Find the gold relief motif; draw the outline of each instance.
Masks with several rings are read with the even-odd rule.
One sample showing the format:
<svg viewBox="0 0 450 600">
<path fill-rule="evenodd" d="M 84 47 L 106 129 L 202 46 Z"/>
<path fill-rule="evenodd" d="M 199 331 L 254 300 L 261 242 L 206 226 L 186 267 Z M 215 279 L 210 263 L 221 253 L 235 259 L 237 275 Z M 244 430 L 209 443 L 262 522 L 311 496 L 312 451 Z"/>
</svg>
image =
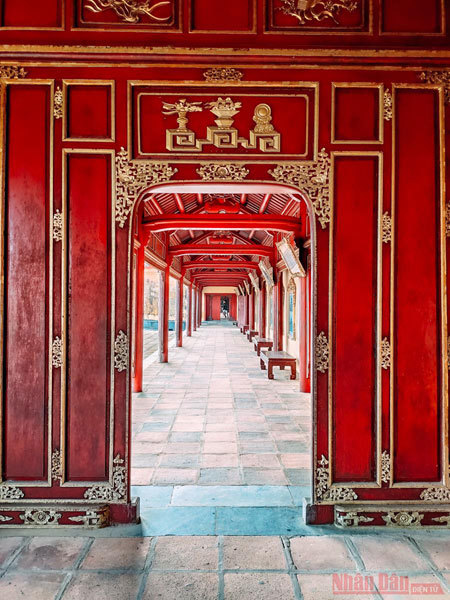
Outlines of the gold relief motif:
<svg viewBox="0 0 450 600">
<path fill-rule="evenodd" d="M 419 76 L 420 80 L 424 81 L 425 83 L 432 84 L 442 85 L 444 90 L 444 97 L 446 103 L 450 103 L 450 71 L 428 71 L 422 72 Z"/>
<path fill-rule="evenodd" d="M 202 74 L 207 82 L 221 83 L 219 82 L 239 82 L 243 77 L 243 73 L 236 69 L 228 67 L 217 67 L 215 68 L 211 68 L 207 70 Z"/>
<path fill-rule="evenodd" d="M 53 217 L 52 229 L 53 233 L 53 239 L 56 243 L 62 241 L 63 233 L 63 220 L 61 212 L 57 209 L 54 214 Z"/>
<path fill-rule="evenodd" d="M 152 0 L 86 0 L 85 4 L 85 8 L 95 13 L 99 13 L 108 10 L 113 10 L 122 22 L 135 24 L 140 22 L 141 17 L 147 17 L 151 20 L 161 22 L 170 20 L 172 16 L 166 17 L 161 17 L 156 14 L 159 9 L 164 6 L 171 5 L 170 1 L 166 0 L 155 2 Z"/>
<path fill-rule="evenodd" d="M 30 509 L 19 515 L 19 518 L 24 521 L 23 525 L 38 526 L 55 525 L 59 525 L 59 520 L 62 515 L 54 510 L 34 509 Z"/>
<path fill-rule="evenodd" d="M 17 487 L 4 484 L 0 484 L 0 500 L 12 500 L 19 499 L 24 497 L 24 493 L 21 489 Z"/>
<path fill-rule="evenodd" d="M 62 341 L 60 337 L 56 336 L 53 342 L 52 347 L 52 364 L 54 368 L 61 368 L 62 364 Z"/>
<path fill-rule="evenodd" d="M 59 119 L 62 118 L 63 114 L 63 95 L 62 91 L 60 87 L 57 87 L 57 88 L 54 95 L 54 101 L 53 114 L 55 119 Z"/>
<path fill-rule="evenodd" d="M 382 518 L 385 522 L 387 527 L 414 527 L 421 526 L 421 520 L 423 519 L 424 515 L 417 512 L 410 512 L 402 511 L 397 513 L 392 512 L 388 512 L 387 516 L 382 516 Z"/>
<path fill-rule="evenodd" d="M 129 356 L 129 350 L 128 337 L 123 331 L 119 331 L 116 338 L 114 346 L 114 365 L 118 372 L 122 372 L 128 368 Z"/>
<path fill-rule="evenodd" d="M 450 237 L 450 203 L 449 201 L 446 205 L 445 222 L 446 233 L 446 237 Z"/>
<path fill-rule="evenodd" d="M 214 162 L 216 163 L 211 163 L 205 164 L 195 171 L 201 176 L 203 181 L 243 181 L 249 173 L 249 170 L 244 167 L 246 166 L 236 163 Z"/>
<path fill-rule="evenodd" d="M 316 496 L 319 501 L 351 501 L 359 499 L 357 495 L 351 488 L 335 487 L 329 487 L 330 477 L 329 466 L 329 462 L 323 454 L 316 472 Z"/>
<path fill-rule="evenodd" d="M 383 243 L 390 243 L 392 239 L 392 220 L 388 212 L 383 213 L 382 224 L 382 239 Z"/>
<path fill-rule="evenodd" d="M 285 163 L 279 165 L 272 171 L 269 170 L 269 174 L 278 182 L 296 186 L 305 191 L 312 203 L 316 215 L 323 229 L 324 229 L 331 219 L 330 188 L 330 167 L 331 163 L 329 155 L 323 147 L 318 155 L 318 159 L 314 162 L 289 164 Z"/>
<path fill-rule="evenodd" d="M 390 455 L 388 451 L 383 451 L 381 458 L 381 481 L 384 483 L 390 483 L 391 475 L 391 460 Z"/>
<path fill-rule="evenodd" d="M 5 522 L 13 520 L 13 517 L 8 516 L 4 515 L 0 515 L 0 522 Z"/>
<path fill-rule="evenodd" d="M 123 228 L 130 212 L 140 193 L 147 187 L 154 184 L 170 180 L 177 171 L 177 169 L 171 168 L 168 163 L 154 162 L 148 162 L 142 163 L 129 160 L 127 151 L 122 147 L 116 158 L 116 191 L 115 218 L 118 223 L 120 228 Z"/>
<path fill-rule="evenodd" d="M 266 104 L 260 104 L 255 107 L 253 119 L 256 125 L 249 133 L 249 139 L 240 136 L 237 128 L 233 127 L 234 118 L 239 112 L 242 107 L 242 103 L 233 101 L 230 97 L 223 98 L 219 97 L 216 101 L 205 103 L 204 107 L 210 110 L 216 117 L 215 122 L 216 126 L 207 126 L 207 134 L 205 139 L 197 139 L 196 133 L 188 128 L 188 113 L 193 112 L 199 112 L 203 111 L 202 102 L 189 102 L 185 99 L 180 99 L 173 103 L 163 102 L 163 114 L 167 116 L 177 114 L 178 129 L 166 129 L 166 147 L 169 151 L 186 152 L 202 152 L 204 146 L 212 145 L 219 149 L 237 149 L 241 146 L 246 149 L 258 149 L 265 153 L 281 151 L 281 135 L 276 131 L 271 123 L 272 113 L 270 106 Z"/>
<path fill-rule="evenodd" d="M 447 528 L 450 528 L 450 516 L 444 515 L 444 516 L 433 518 L 432 517 L 432 521 L 440 523 L 445 524 Z"/>
<path fill-rule="evenodd" d="M 421 493 L 420 498 L 425 501 L 446 502 L 450 501 L 450 488 L 439 487 L 441 488 L 429 488 L 425 490 Z"/>
<path fill-rule="evenodd" d="M 393 102 L 392 93 L 387 88 L 384 93 L 384 108 L 383 112 L 385 121 L 391 121 L 393 117 Z"/>
<path fill-rule="evenodd" d="M 391 366 L 391 347 L 388 338 L 384 338 L 382 341 L 381 346 L 381 365 L 383 369 L 389 369 Z"/>
<path fill-rule="evenodd" d="M 0 66 L 0 79 L 18 79 L 26 77 L 27 73 L 23 67 L 13 66 Z"/>
<path fill-rule="evenodd" d="M 339 25 L 338 16 L 341 11 L 345 10 L 352 13 L 358 6 L 358 0 L 281 0 L 282 5 L 279 9 L 285 14 L 293 17 L 297 19 L 300 25 L 304 25 L 312 21 L 316 21 L 320 22 L 326 19 L 331 19 L 337 25 Z"/>
<path fill-rule="evenodd" d="M 103 528 L 109 525 L 110 518 L 109 507 L 104 507 L 98 511 L 94 510 L 87 510 L 84 515 L 68 517 L 68 520 L 76 523 L 80 523 L 82 526 L 89 527 Z"/>
<path fill-rule="evenodd" d="M 116 501 L 126 499 L 126 469 L 124 465 L 124 461 L 118 453 L 113 462 L 113 469 L 112 484 L 108 483 L 96 485 L 88 488 L 84 494 L 84 498 L 91 500 Z"/>
<path fill-rule="evenodd" d="M 324 373 L 328 370 L 329 366 L 329 343 L 327 338 L 324 332 L 321 332 L 317 337 L 316 341 L 315 350 L 316 366 L 316 370 L 322 373 Z"/>
<path fill-rule="evenodd" d="M 51 465 L 51 476 L 53 481 L 57 481 L 62 482 L 62 458 L 60 449 L 55 449 L 52 454 Z"/>
<path fill-rule="evenodd" d="M 360 515 L 356 512 L 348 512 L 346 513 L 337 514 L 335 520 L 335 524 L 344 528 L 349 527 L 354 527 L 359 526 L 360 523 L 371 522 L 375 519 L 373 518 L 362 515 Z"/>
</svg>

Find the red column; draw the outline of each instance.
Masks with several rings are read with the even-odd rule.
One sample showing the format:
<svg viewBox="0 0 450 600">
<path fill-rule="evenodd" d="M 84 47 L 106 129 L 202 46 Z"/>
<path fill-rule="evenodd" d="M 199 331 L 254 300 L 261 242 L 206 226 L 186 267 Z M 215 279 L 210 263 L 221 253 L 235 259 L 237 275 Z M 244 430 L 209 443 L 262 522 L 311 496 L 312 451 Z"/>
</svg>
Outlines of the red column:
<svg viewBox="0 0 450 600">
<path fill-rule="evenodd" d="M 310 388 L 308 378 L 308 356 L 307 341 L 309 333 L 308 331 L 307 306 L 307 278 L 305 277 L 300 278 L 300 282 L 299 313 L 299 317 L 298 321 L 299 325 L 298 329 L 299 333 L 299 376 L 300 392 L 309 392 Z"/>
<path fill-rule="evenodd" d="M 182 347 L 182 337 L 183 315 L 183 275 L 176 283 L 176 347 Z"/>
<path fill-rule="evenodd" d="M 200 327 L 202 322 L 202 316 L 203 296 L 203 292 L 204 291 L 200 290 L 198 292 L 198 308 L 197 312 L 198 318 L 198 327 Z"/>
<path fill-rule="evenodd" d="M 254 330 L 255 320 L 255 294 L 253 288 L 249 297 L 249 316 L 248 320 L 249 330 Z"/>
<path fill-rule="evenodd" d="M 143 332 L 144 292 L 144 276 L 145 254 L 145 248 L 143 244 L 135 251 L 135 285 L 134 289 L 135 297 L 134 339 L 133 364 L 134 368 L 133 377 L 133 392 L 142 392 L 143 374 Z"/>
<path fill-rule="evenodd" d="M 190 283 L 188 287 L 188 293 L 187 314 L 187 335 L 189 338 L 192 334 L 192 293 L 193 295 L 192 283 Z"/>
<path fill-rule="evenodd" d="M 192 318 L 192 326 L 194 333 L 197 329 L 197 292 L 196 288 L 193 288 L 192 293 L 193 291 L 193 299 L 192 297 L 193 308 L 192 313 L 193 311 Z"/>
<path fill-rule="evenodd" d="M 282 350 L 283 343 L 282 336 L 282 321 L 283 317 L 282 304 L 282 295 L 281 291 L 282 283 L 282 273 L 278 272 L 276 273 L 274 268 L 274 276 L 275 284 L 273 290 L 273 319 L 274 341 L 274 350 Z"/>
<path fill-rule="evenodd" d="M 246 294 L 244 297 L 244 314 L 243 325 L 248 325 L 249 323 L 249 296 Z"/>
<path fill-rule="evenodd" d="M 266 332 L 266 298 L 267 300 L 266 292 L 266 288 L 265 284 L 261 281 L 261 289 L 259 293 L 259 304 L 260 308 L 259 315 L 259 326 L 258 324 L 259 337 L 265 338 Z"/>
<path fill-rule="evenodd" d="M 161 363 L 168 362 L 168 340 L 169 318 L 169 280 L 170 266 L 167 266 L 165 269 L 160 271 L 160 285 L 159 308 L 159 359 Z"/>
</svg>

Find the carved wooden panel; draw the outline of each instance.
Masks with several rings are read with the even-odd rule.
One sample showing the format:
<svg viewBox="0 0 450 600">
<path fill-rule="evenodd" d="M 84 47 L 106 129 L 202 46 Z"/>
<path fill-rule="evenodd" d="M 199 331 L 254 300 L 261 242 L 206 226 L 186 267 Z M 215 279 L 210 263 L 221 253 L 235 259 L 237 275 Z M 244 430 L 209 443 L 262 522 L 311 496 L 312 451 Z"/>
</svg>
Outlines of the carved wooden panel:
<svg viewBox="0 0 450 600">
<path fill-rule="evenodd" d="M 114 82 L 107 82 L 91 80 L 92 81 L 64 81 L 63 86 L 63 141 L 115 141 L 115 86 Z"/>
<path fill-rule="evenodd" d="M 370 144 L 383 142 L 383 86 L 377 84 L 347 83 L 332 84 L 332 142 L 337 143 L 349 144 L 366 143 Z"/>
<path fill-rule="evenodd" d="M 267 27 L 269 31 L 282 31 L 301 35 L 306 33 L 337 34 L 343 32 L 352 32 L 367 31 L 372 20 L 372 3 L 367 0 L 333 0 L 327 3 L 317 0 L 306 2 L 299 2 L 295 0 L 268 0 L 267 17 Z"/>
<path fill-rule="evenodd" d="M 257 3 L 253 0 L 229 0 L 219 8 L 212 6 L 210 0 L 191 0 L 190 5 L 190 25 L 191 31 L 198 32 L 226 32 L 235 34 L 239 32 L 256 32 L 256 11 Z"/>
<path fill-rule="evenodd" d="M 149 0 L 145 2 L 133 0 L 76 0 L 76 27 L 85 28 L 93 28 L 104 31 L 125 29 L 138 31 L 143 30 L 158 30 L 177 29 L 179 22 L 179 0 Z"/>
<path fill-rule="evenodd" d="M 63 23 L 65 7 L 65 0 L 43 0 L 36 2 L 33 0 L 22 0 L 18 3 L 17 0 L 0 0 L 0 26 L 7 28 L 22 29 L 30 28 L 37 29 L 54 29 L 63 28 Z"/>
<path fill-rule="evenodd" d="M 389 0 L 382 0 L 382 8 L 380 24 L 380 32 L 383 34 L 406 35 L 421 34 L 443 34 L 445 31 L 445 0 L 429 0 L 425 3 L 421 0 L 397 0 L 393 2 Z"/>
</svg>

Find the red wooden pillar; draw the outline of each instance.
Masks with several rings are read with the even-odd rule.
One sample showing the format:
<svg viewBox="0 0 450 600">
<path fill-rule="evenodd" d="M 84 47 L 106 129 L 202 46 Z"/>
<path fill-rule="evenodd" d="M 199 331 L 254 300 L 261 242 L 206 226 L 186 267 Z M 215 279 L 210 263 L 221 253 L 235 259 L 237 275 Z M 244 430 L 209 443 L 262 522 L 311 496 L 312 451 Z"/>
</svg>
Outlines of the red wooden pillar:
<svg viewBox="0 0 450 600">
<path fill-rule="evenodd" d="M 261 286 L 259 294 L 259 308 L 260 306 L 259 315 L 259 322 L 258 327 L 259 337 L 265 338 L 266 332 L 266 302 L 267 298 L 266 293 L 266 286 L 262 281 Z"/>
<path fill-rule="evenodd" d="M 176 283 L 176 347 L 182 347 L 183 316 L 183 275 Z"/>
<path fill-rule="evenodd" d="M 168 265 L 165 269 L 160 271 L 160 284 L 159 307 L 159 360 L 163 363 L 168 362 L 168 343 L 169 321 L 169 280 L 170 266 Z"/>
<path fill-rule="evenodd" d="M 299 325 L 298 329 L 299 333 L 299 383 L 301 392 L 310 392 L 310 384 L 308 380 L 308 346 L 307 342 L 309 333 L 308 330 L 307 307 L 307 278 L 303 276 L 300 280 L 299 313 L 299 317 L 298 321 Z"/>
<path fill-rule="evenodd" d="M 188 287 L 188 293 L 187 314 L 187 335 L 189 338 L 192 334 L 192 295 L 193 291 L 192 287 L 192 283 L 190 283 Z"/>
<path fill-rule="evenodd" d="M 133 392 L 142 392 L 143 376 L 143 333 L 144 293 L 144 276 L 145 254 L 145 248 L 144 244 L 140 244 L 139 248 L 135 249 L 135 284 L 134 291 L 135 295 L 134 302 L 134 340 L 135 342 L 133 352 Z"/>
<path fill-rule="evenodd" d="M 194 332 L 197 330 L 197 289 L 193 287 L 192 294 L 193 292 L 192 305 L 192 328 Z"/>
<path fill-rule="evenodd" d="M 249 297 L 249 317 L 248 321 L 249 327 L 250 330 L 254 330 L 255 326 L 255 294 L 253 289 Z"/>
<path fill-rule="evenodd" d="M 197 312 L 198 318 L 198 325 L 196 326 L 200 327 L 202 322 L 202 316 L 203 296 L 203 292 L 204 291 L 200 290 L 198 292 L 198 308 Z"/>
<path fill-rule="evenodd" d="M 244 315 L 243 324 L 245 325 L 249 325 L 249 298 L 248 294 L 245 294 L 244 299 Z"/>
<path fill-rule="evenodd" d="M 276 272 L 274 268 L 274 276 L 275 284 L 273 290 L 273 322 L 274 350 L 282 350 L 283 343 L 282 336 L 282 321 L 283 317 L 282 296 L 282 272 Z"/>
</svg>

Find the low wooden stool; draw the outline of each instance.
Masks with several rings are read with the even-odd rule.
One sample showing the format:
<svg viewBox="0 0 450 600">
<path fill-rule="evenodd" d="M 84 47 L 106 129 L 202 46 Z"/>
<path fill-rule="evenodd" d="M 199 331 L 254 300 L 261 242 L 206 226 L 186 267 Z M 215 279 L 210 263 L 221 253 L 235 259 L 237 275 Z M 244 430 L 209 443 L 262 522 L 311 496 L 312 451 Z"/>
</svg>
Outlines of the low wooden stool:
<svg viewBox="0 0 450 600">
<path fill-rule="evenodd" d="M 252 340 L 257 334 L 258 336 L 258 331 L 254 330 L 249 330 L 247 333 L 247 338 L 249 342 L 252 342 Z"/>
<path fill-rule="evenodd" d="M 263 351 L 260 355 L 260 365 L 262 370 L 268 369 L 268 379 L 274 379 L 273 370 L 273 366 L 278 366 L 282 371 L 286 366 L 291 368 L 291 373 L 290 380 L 296 380 L 296 358 L 283 351 Z"/>
<path fill-rule="evenodd" d="M 256 336 L 253 338 L 254 348 L 257 353 L 257 356 L 260 356 L 261 350 L 265 348 L 270 351 L 273 347 L 273 341 L 267 338 L 260 338 Z"/>
<path fill-rule="evenodd" d="M 249 328 L 249 325 L 242 325 L 240 329 L 241 333 L 245 335 L 247 332 Z"/>
</svg>

